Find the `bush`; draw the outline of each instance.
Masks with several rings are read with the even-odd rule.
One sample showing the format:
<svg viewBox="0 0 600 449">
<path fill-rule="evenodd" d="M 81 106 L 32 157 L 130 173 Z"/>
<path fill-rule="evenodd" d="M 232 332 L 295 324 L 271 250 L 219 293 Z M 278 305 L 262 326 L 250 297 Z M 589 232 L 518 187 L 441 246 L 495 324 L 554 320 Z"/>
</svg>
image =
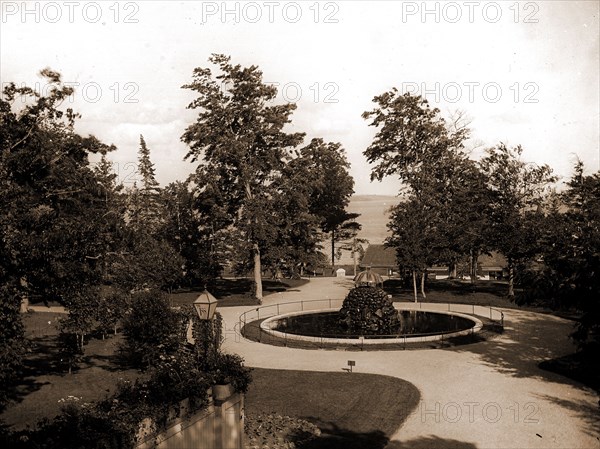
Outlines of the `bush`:
<svg viewBox="0 0 600 449">
<path fill-rule="evenodd" d="M 24 329 L 19 311 L 20 303 L 20 298 L 15 291 L 11 292 L 8 286 L 0 287 L 0 386 L 0 410 L 6 404 L 12 394 L 12 387 L 15 381 L 19 379 L 22 366 L 22 358 L 26 350 L 27 346 L 24 334 Z"/>
<path fill-rule="evenodd" d="M 123 331 L 126 338 L 126 343 L 123 348 L 129 359 L 133 365 L 143 369 L 159 364 L 162 356 L 174 354 L 185 341 L 186 335 L 187 317 L 171 309 L 164 293 L 155 290 L 141 292 L 134 294 L 131 303 L 131 310 L 124 320 L 123 325 Z"/>
<path fill-rule="evenodd" d="M 247 439 L 246 445 L 247 449 L 261 449 L 265 447 L 272 449 L 293 449 L 305 447 L 310 447 L 310 443 L 318 439 L 321 434 L 320 429 L 315 425 L 303 419 L 275 414 L 270 414 L 266 415 L 247 415 L 245 422 L 245 432 Z"/>
<path fill-rule="evenodd" d="M 393 333 L 399 324 L 399 316 L 398 312 L 394 307 L 392 301 L 388 299 L 386 292 L 379 288 L 367 286 L 361 286 L 352 289 L 348 294 L 339 313 L 340 315 L 340 324 L 345 327 L 358 334 L 375 335 L 383 335 Z"/>
<path fill-rule="evenodd" d="M 209 374 L 214 384 L 231 384 L 236 392 L 242 393 L 246 393 L 250 384 L 252 379 L 251 374 L 251 369 L 243 365 L 243 358 L 235 354 L 230 354 L 218 353 L 203 361 L 202 370 Z"/>
<path fill-rule="evenodd" d="M 178 407 L 181 400 L 190 398 L 190 413 L 203 408 L 208 404 L 207 390 L 212 384 L 211 376 L 199 372 L 193 351 L 180 350 L 176 354 L 162 357 L 160 364 L 152 369 L 148 378 L 134 383 L 125 382 L 120 385 L 115 395 L 96 403 L 81 403 L 78 398 L 69 397 L 60 414 L 52 420 L 42 420 L 35 429 L 12 433 L 8 432 L 0 435 L 0 443 L 6 443 L 2 447 L 20 448 L 61 449 L 127 449 L 135 447 L 141 422 L 149 417 L 152 423 L 151 429 L 159 431 L 166 425 L 170 407 Z"/>
<path fill-rule="evenodd" d="M 113 291 L 100 300 L 98 314 L 98 329 L 101 333 L 103 338 L 110 332 L 116 334 L 119 321 L 123 318 L 130 305 L 128 296 L 125 292 L 119 291 Z"/>
</svg>

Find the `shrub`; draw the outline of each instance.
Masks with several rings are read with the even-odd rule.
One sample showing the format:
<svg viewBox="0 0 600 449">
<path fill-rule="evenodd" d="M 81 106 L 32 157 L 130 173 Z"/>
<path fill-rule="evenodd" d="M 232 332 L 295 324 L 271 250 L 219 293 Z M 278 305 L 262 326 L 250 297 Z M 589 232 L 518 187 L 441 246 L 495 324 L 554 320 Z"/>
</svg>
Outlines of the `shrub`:
<svg viewBox="0 0 600 449">
<path fill-rule="evenodd" d="M 383 335 L 393 333 L 399 324 L 399 316 L 398 312 L 394 307 L 392 301 L 388 299 L 386 292 L 379 288 L 367 286 L 362 286 L 351 289 L 343 303 L 340 313 L 340 324 L 353 332 L 363 334 Z"/>
<path fill-rule="evenodd" d="M 187 318 L 180 313 L 171 309 L 164 293 L 154 290 L 135 293 L 131 302 L 131 310 L 124 320 L 123 325 L 123 331 L 126 338 L 124 349 L 130 361 L 133 365 L 144 369 L 158 364 L 163 356 L 175 353 L 181 344 L 185 342 Z"/>
<path fill-rule="evenodd" d="M 272 449 L 293 449 L 305 447 L 311 447 L 311 443 L 316 443 L 321 433 L 320 429 L 315 425 L 303 419 L 275 414 L 260 415 L 247 415 L 245 422 L 245 431 L 247 439 L 246 447 L 249 449 L 261 449 L 265 447 Z M 317 443 L 313 445 L 317 448 Z"/>
<path fill-rule="evenodd" d="M 243 365 L 243 358 L 235 354 L 230 354 L 218 353 L 204 362 L 203 371 L 207 372 L 211 377 L 214 384 L 231 384 L 236 392 L 242 393 L 246 393 L 250 384 L 252 379 L 251 374 L 251 369 Z"/>
<path fill-rule="evenodd" d="M 1 447 L 52 449 L 129 449 L 136 445 L 141 423 L 148 418 L 152 424 L 151 429 L 159 431 L 166 425 L 170 406 L 178 407 L 181 400 L 190 398 L 190 413 L 203 408 L 208 404 L 207 389 L 212 385 L 212 379 L 198 370 L 193 352 L 181 349 L 175 355 L 161 357 L 161 363 L 152 369 L 148 377 L 135 383 L 127 382 L 122 383 L 114 395 L 95 403 L 81 403 L 77 398 L 69 397 L 60 414 L 52 420 L 46 419 L 40 422 L 35 430 L 0 434 L 0 443 L 6 443 Z"/>
<path fill-rule="evenodd" d="M 22 359 L 27 347 L 24 335 L 24 330 L 19 309 L 21 299 L 16 293 L 16 291 L 11 292 L 8 286 L 2 286 L 0 289 L 0 393 L 0 410 L 6 403 L 12 394 L 12 386 L 15 381 L 19 379 L 22 366 Z"/>
<path fill-rule="evenodd" d="M 103 339 L 110 331 L 116 335 L 117 331 L 117 326 L 119 322 L 123 317 L 130 306 L 129 301 L 129 297 L 124 291 L 113 291 L 100 300 L 98 312 L 98 330 L 101 332 Z"/>
</svg>

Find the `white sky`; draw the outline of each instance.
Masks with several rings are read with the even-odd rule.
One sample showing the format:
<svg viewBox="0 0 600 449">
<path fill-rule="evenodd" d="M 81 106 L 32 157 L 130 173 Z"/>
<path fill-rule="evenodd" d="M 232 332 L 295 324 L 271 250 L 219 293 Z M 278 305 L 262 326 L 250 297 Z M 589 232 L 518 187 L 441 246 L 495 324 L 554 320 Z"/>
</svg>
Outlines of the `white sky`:
<svg viewBox="0 0 600 449">
<path fill-rule="evenodd" d="M 370 170 L 362 154 L 375 133 L 360 114 L 373 107 L 372 98 L 394 87 L 419 92 L 445 113 L 461 108 L 472 120 L 474 156 L 481 154 L 481 148 L 502 142 L 524 145 L 524 160 L 551 165 L 559 175 L 569 177 L 577 154 L 591 172 L 600 169 L 599 3 L 595 1 L 481 2 L 283 2 L 170 2 L 156 1 L 40 2 L 2 1 L 0 27 L 0 82 L 28 83 L 43 91 L 38 71 L 47 66 L 62 73 L 64 82 L 78 83 L 71 106 L 83 115 L 77 131 L 91 134 L 119 148 L 110 157 L 123 181 L 133 181 L 140 133 L 145 137 L 161 184 L 185 178 L 194 167 L 183 159 L 187 149 L 179 138 L 197 114 L 185 108 L 194 95 L 180 86 L 190 81 L 194 67 L 207 67 L 210 53 L 228 53 L 234 63 L 259 65 L 266 80 L 287 88 L 278 95 L 280 101 L 297 99 L 298 108 L 293 116 L 294 130 L 307 132 L 306 143 L 312 136 L 341 142 L 348 152 L 358 194 L 397 194 L 399 182 L 369 183 Z"/>
</svg>

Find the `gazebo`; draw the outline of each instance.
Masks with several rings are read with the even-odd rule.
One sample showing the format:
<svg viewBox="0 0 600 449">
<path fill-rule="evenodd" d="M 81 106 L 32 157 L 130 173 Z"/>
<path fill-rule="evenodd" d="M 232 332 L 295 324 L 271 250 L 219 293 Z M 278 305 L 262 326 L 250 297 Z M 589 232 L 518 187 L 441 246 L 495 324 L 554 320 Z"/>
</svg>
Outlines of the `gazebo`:
<svg viewBox="0 0 600 449">
<path fill-rule="evenodd" d="M 379 286 L 383 287 L 383 277 L 379 274 L 371 270 L 368 266 L 367 269 L 357 274 L 354 278 L 354 282 L 356 287 L 365 286 L 370 286 L 375 287 Z"/>
</svg>

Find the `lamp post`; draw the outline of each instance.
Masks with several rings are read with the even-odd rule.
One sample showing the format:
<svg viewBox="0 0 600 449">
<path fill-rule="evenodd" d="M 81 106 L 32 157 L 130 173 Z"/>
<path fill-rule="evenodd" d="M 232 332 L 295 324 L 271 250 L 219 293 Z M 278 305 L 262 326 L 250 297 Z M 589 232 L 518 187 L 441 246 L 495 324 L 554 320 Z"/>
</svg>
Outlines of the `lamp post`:
<svg viewBox="0 0 600 449">
<path fill-rule="evenodd" d="M 213 319 L 218 304 L 218 300 L 210 293 L 205 289 L 196 299 L 193 303 L 193 305 L 200 320 L 207 320 L 209 321 Z"/>
<path fill-rule="evenodd" d="M 218 303 L 218 300 L 210 293 L 205 289 L 196 299 L 193 303 L 193 305 L 199 319 L 196 327 L 197 333 L 192 331 L 193 337 L 192 343 L 198 345 L 201 340 L 204 345 L 204 353 L 206 357 L 209 352 L 211 344 L 214 345 L 214 351 L 218 351 L 220 335 L 220 330 L 215 329 L 214 317 Z"/>
</svg>

